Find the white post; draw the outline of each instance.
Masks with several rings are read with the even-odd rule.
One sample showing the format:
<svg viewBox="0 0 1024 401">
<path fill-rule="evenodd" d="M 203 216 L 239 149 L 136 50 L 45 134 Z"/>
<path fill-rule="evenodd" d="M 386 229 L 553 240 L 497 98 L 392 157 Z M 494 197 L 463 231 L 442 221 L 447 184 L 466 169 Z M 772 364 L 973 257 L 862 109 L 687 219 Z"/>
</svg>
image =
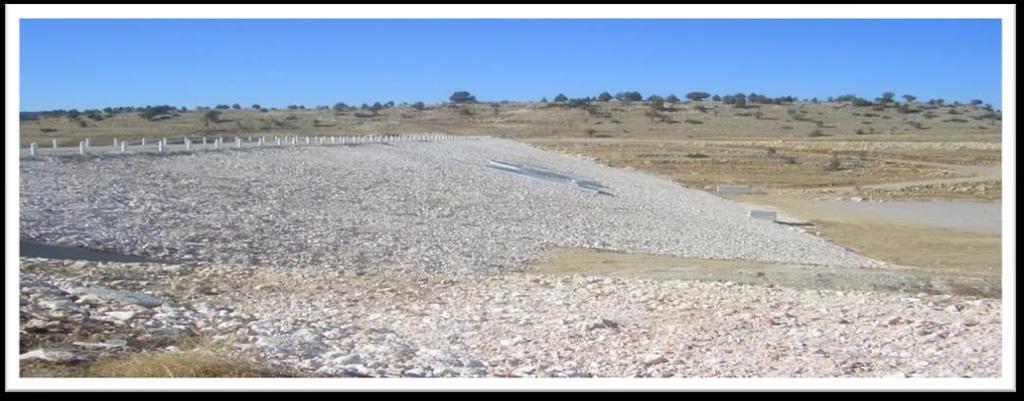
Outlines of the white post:
<svg viewBox="0 0 1024 401">
<path fill-rule="evenodd" d="M 165 148 L 164 141 L 159 141 L 158 144 L 158 151 L 159 153 L 163 153 Z"/>
<path fill-rule="evenodd" d="M 79 148 L 80 153 L 81 155 L 85 155 L 86 151 L 86 146 L 84 141 L 80 141 Z"/>
<path fill-rule="evenodd" d="M 142 138 L 141 141 L 141 146 L 144 147 L 146 146 L 146 138 Z"/>
<path fill-rule="evenodd" d="M 121 141 L 120 144 L 120 150 L 123 154 L 126 150 L 126 141 Z"/>
<path fill-rule="evenodd" d="M 236 137 L 236 148 L 241 148 L 241 146 L 242 142 L 240 137 Z"/>
<path fill-rule="evenodd" d="M 90 146 L 90 138 L 86 138 L 85 141 L 85 147 L 88 149 Z"/>
<path fill-rule="evenodd" d="M 56 138 L 53 138 L 52 141 L 53 149 L 57 149 L 58 147 L 58 142 Z"/>
<path fill-rule="evenodd" d="M 337 142 L 337 138 L 334 136 L 331 137 L 331 142 L 332 144 L 336 144 Z"/>
<path fill-rule="evenodd" d="M 191 150 L 191 141 L 189 139 L 185 139 L 185 146 L 186 150 Z"/>
<path fill-rule="evenodd" d="M 116 149 L 118 145 L 118 141 L 117 138 L 113 138 L 113 147 Z"/>
<path fill-rule="evenodd" d="M 220 145 L 219 139 L 215 139 L 213 145 L 214 145 L 214 149 L 219 149 L 219 143 Z"/>
<path fill-rule="evenodd" d="M 207 137 L 204 136 L 202 139 L 202 143 L 204 146 L 207 145 Z"/>
<path fill-rule="evenodd" d="M 306 136 L 305 139 L 306 144 L 308 145 L 310 144 L 310 140 L 309 136 Z"/>
<path fill-rule="evenodd" d="M 280 146 L 281 144 L 281 138 L 276 136 L 275 137 L 275 141 L 276 145 Z"/>
<path fill-rule="evenodd" d="M 31 143 L 29 148 L 29 152 L 30 156 L 34 156 L 36 155 L 37 145 L 36 143 Z"/>
</svg>

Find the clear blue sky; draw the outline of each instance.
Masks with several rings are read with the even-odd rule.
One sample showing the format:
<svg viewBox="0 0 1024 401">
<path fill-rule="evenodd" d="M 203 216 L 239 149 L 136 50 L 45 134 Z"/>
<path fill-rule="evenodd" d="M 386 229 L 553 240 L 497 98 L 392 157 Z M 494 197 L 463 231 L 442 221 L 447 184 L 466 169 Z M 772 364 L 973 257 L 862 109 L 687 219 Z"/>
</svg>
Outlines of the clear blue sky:
<svg viewBox="0 0 1024 401">
<path fill-rule="evenodd" d="M 1001 109 L 1001 28 L 999 20 L 21 20 L 21 111 L 159 104 L 193 107 L 237 103 L 281 107 L 294 103 L 309 106 L 349 103 L 443 101 L 455 90 L 468 90 L 483 101 L 549 99 L 561 92 L 570 97 L 595 96 L 603 91 L 637 90 L 643 94 L 682 95 L 694 89 L 718 94 L 755 92 L 770 96 L 825 97 L 851 93 L 872 99 L 884 91 L 952 101 L 978 98 Z"/>
</svg>

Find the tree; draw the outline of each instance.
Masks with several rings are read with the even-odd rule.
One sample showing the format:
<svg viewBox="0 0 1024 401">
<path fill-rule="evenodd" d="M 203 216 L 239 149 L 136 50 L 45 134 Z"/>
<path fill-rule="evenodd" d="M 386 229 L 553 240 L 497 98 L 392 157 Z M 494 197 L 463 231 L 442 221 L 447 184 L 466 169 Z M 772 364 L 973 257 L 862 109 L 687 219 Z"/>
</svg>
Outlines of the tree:
<svg viewBox="0 0 1024 401">
<path fill-rule="evenodd" d="M 678 97 L 673 94 L 671 94 L 665 98 L 665 101 L 669 103 L 677 103 L 681 100 Z"/>
<path fill-rule="evenodd" d="M 467 91 L 456 91 L 450 96 L 449 100 L 454 103 L 472 103 L 477 101 L 476 98 Z"/>
<path fill-rule="evenodd" d="M 612 96 L 607 92 L 603 92 L 598 96 L 597 100 L 603 102 L 607 102 L 611 100 L 612 100 Z"/>
<path fill-rule="evenodd" d="M 547 103 L 548 101 L 549 100 L 545 97 L 541 97 L 543 98 L 539 101 L 542 103 Z"/>
<path fill-rule="evenodd" d="M 715 94 L 711 99 L 714 101 L 721 101 L 722 99 L 719 95 Z"/>
<path fill-rule="evenodd" d="M 383 105 L 379 102 L 375 102 L 371 107 L 370 105 L 370 110 L 375 111 L 377 111 L 383 108 Z"/>
<path fill-rule="evenodd" d="M 565 95 L 560 93 L 553 98 L 554 102 L 566 102 L 568 99 Z"/>
<path fill-rule="evenodd" d="M 259 110 L 261 109 L 261 105 L 257 104 L 253 104 L 250 109 Z"/>
<path fill-rule="evenodd" d="M 236 103 L 232 105 L 232 109 L 237 110 L 241 110 L 242 108 L 240 104 Z"/>
<path fill-rule="evenodd" d="M 908 103 L 912 103 L 916 98 L 915 96 L 908 94 L 906 94 L 902 96 L 907 102 Z"/>
<path fill-rule="evenodd" d="M 881 96 L 878 98 L 876 100 L 883 105 L 887 104 L 892 102 L 895 95 L 893 92 L 886 91 L 888 92 L 883 92 Z"/>
<path fill-rule="evenodd" d="M 348 105 L 343 102 L 338 102 L 333 105 L 333 110 L 337 112 L 340 112 L 345 110 L 348 109 Z"/>
<path fill-rule="evenodd" d="M 686 98 L 695 101 L 700 101 L 712 96 L 708 93 L 704 92 L 691 92 L 687 94 L 686 93 Z"/>
<path fill-rule="evenodd" d="M 970 101 L 970 105 L 976 106 L 985 103 L 981 100 L 979 99 L 974 99 Z"/>
<path fill-rule="evenodd" d="M 216 106 L 215 105 L 215 109 L 229 109 L 230 107 L 228 105 L 224 104 L 220 104 Z"/>
<path fill-rule="evenodd" d="M 417 110 L 421 110 L 425 109 L 425 105 L 422 101 L 418 101 L 414 103 L 413 102 L 412 107 Z"/>
</svg>

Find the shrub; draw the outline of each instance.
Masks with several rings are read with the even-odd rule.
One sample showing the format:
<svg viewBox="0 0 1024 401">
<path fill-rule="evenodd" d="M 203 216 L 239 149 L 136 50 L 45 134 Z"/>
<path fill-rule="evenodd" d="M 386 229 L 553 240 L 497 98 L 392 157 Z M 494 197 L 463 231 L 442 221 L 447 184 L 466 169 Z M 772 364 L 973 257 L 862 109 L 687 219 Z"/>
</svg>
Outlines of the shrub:
<svg viewBox="0 0 1024 401">
<path fill-rule="evenodd" d="M 414 103 L 413 102 L 412 106 L 414 109 L 419 110 L 423 110 L 425 109 L 425 105 L 422 101 L 418 101 Z"/>
<path fill-rule="evenodd" d="M 99 110 L 86 110 L 83 114 L 88 118 L 93 120 L 96 121 L 100 121 L 104 120 Z"/>
<path fill-rule="evenodd" d="M 587 109 L 589 106 L 589 99 L 583 98 L 578 98 L 574 99 L 570 99 L 567 103 L 568 107 L 573 108 L 582 108 Z"/>
<path fill-rule="evenodd" d="M 719 95 L 715 95 L 710 98 L 714 101 L 721 101 L 722 99 Z"/>
<path fill-rule="evenodd" d="M 236 103 L 232 105 L 231 108 L 235 110 L 241 110 L 242 108 L 240 104 Z"/>
<path fill-rule="evenodd" d="M 597 100 L 603 102 L 608 102 L 608 101 L 612 100 L 612 96 L 607 92 L 602 92 L 602 93 L 598 95 Z"/>
<path fill-rule="evenodd" d="M 589 128 L 585 130 L 586 135 L 589 137 L 593 137 L 597 132 L 597 130 L 590 128 Z"/>
<path fill-rule="evenodd" d="M 695 101 L 700 101 L 707 98 L 711 96 L 709 93 L 703 92 L 691 92 L 687 94 L 686 93 L 686 98 Z"/>
<path fill-rule="evenodd" d="M 907 121 L 906 124 L 911 126 L 919 130 L 929 129 L 926 127 L 921 123 L 917 121 Z"/>
<path fill-rule="evenodd" d="M 450 96 L 449 100 L 454 103 L 472 103 L 477 101 L 477 99 L 467 91 L 456 91 Z"/>
<path fill-rule="evenodd" d="M 676 96 L 674 95 L 670 95 L 665 98 L 665 100 L 666 102 L 671 103 L 677 103 L 681 100 Z"/>
<path fill-rule="evenodd" d="M 687 119 L 683 121 L 688 124 L 702 124 L 703 122 L 699 120 L 691 119 Z"/>
<path fill-rule="evenodd" d="M 640 101 L 642 100 L 642 96 L 639 92 L 633 91 L 623 91 L 625 92 L 620 92 L 615 95 L 615 99 L 623 102 Z"/>
<path fill-rule="evenodd" d="M 569 99 L 563 94 L 560 93 L 554 97 L 553 101 L 556 102 L 565 102 Z"/>
<path fill-rule="evenodd" d="M 766 153 L 769 155 L 775 155 L 776 153 L 776 149 L 773 147 L 769 147 L 766 149 Z"/>
<path fill-rule="evenodd" d="M 823 167 L 827 171 L 840 171 L 841 169 L 841 163 L 840 159 L 834 157 Z"/>
<path fill-rule="evenodd" d="M 819 129 L 815 129 L 808 134 L 809 137 L 820 137 L 825 136 L 823 131 Z"/>
<path fill-rule="evenodd" d="M 139 114 L 141 118 L 151 121 L 157 116 L 170 113 L 177 109 L 171 106 L 164 105 L 160 106 L 148 106 L 142 110 Z"/>
<path fill-rule="evenodd" d="M 851 101 L 851 102 L 853 106 L 858 107 L 865 107 L 872 106 L 871 102 L 865 99 L 861 98 L 856 98 Z"/>
<path fill-rule="evenodd" d="M 664 101 L 661 97 L 656 95 L 652 95 L 649 99 L 651 109 L 656 111 L 660 111 L 664 109 Z"/>
<path fill-rule="evenodd" d="M 342 102 L 337 102 L 332 107 L 334 111 L 338 112 L 343 111 L 349 108 L 349 107 L 346 103 Z"/>
<path fill-rule="evenodd" d="M 216 123 L 220 122 L 219 118 L 221 113 L 220 111 L 214 110 L 209 110 L 203 114 L 202 118 L 205 125 L 209 125 L 210 122 Z"/>
</svg>

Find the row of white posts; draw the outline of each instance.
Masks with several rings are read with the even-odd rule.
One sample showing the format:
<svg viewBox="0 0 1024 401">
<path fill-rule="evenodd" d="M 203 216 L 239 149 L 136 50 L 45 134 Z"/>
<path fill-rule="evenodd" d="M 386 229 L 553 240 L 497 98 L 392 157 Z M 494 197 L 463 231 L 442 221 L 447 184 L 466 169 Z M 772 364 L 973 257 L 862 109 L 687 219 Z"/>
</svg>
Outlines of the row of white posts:
<svg viewBox="0 0 1024 401">
<path fill-rule="evenodd" d="M 415 135 L 379 136 L 339 137 L 335 136 L 327 137 L 313 137 L 305 136 L 304 141 L 306 145 L 316 144 L 323 145 L 329 140 L 330 144 L 353 144 L 418 141 L 441 141 L 458 139 L 456 136 L 444 134 L 417 134 Z M 274 136 L 274 144 L 278 146 L 285 144 L 297 145 L 299 140 L 299 136 L 290 136 L 284 137 Z M 113 138 L 113 147 L 123 153 L 127 151 L 127 141 Z M 79 143 L 79 153 L 85 155 L 90 148 L 90 139 L 87 138 Z M 163 138 L 157 141 L 157 150 L 161 153 L 167 151 L 169 146 L 167 138 Z M 223 137 L 216 137 L 213 142 L 213 149 L 219 149 L 223 144 Z M 36 143 L 30 143 L 29 156 L 35 156 L 38 152 L 38 147 Z M 192 140 L 186 137 L 182 139 L 186 150 L 192 150 Z M 266 136 L 260 136 L 257 141 L 257 146 L 263 146 L 267 143 Z M 235 148 L 241 148 L 243 142 L 241 137 L 235 137 Z M 52 138 L 52 146 L 55 150 L 59 148 L 57 138 Z M 146 147 L 146 138 L 141 138 L 141 146 Z M 202 137 L 203 146 L 207 146 L 207 137 Z M 252 143 L 252 137 L 245 138 L 247 143 Z"/>
</svg>

